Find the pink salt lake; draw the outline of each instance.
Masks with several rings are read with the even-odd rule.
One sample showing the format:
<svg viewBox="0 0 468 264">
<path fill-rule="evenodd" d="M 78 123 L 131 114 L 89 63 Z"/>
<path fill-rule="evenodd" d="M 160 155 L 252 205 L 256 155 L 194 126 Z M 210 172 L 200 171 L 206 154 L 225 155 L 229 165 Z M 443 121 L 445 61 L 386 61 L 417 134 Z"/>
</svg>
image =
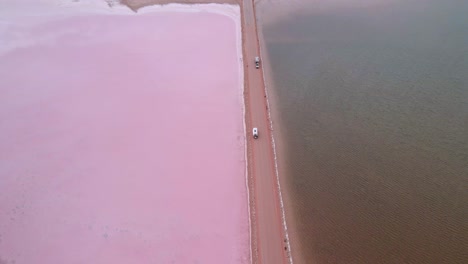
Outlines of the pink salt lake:
<svg viewBox="0 0 468 264">
<path fill-rule="evenodd" d="M 250 256 L 242 91 L 243 87 L 238 6 L 212 5 L 200 11 L 201 6 L 181 7 L 177 6 L 161 7 L 154 12 L 116 14 L 81 11 L 75 14 L 70 10 L 37 16 L 1 17 L 0 52 L 0 264 L 61 263 L 249 263 Z"/>
</svg>

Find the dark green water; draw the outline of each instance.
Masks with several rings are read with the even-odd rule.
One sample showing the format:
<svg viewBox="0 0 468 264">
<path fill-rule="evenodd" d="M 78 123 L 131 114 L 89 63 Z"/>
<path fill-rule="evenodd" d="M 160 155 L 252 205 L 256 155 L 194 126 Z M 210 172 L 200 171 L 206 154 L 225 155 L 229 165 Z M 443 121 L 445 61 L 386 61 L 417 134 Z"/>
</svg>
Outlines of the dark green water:
<svg viewBox="0 0 468 264">
<path fill-rule="evenodd" d="M 275 92 L 279 98 L 278 107 L 283 132 L 288 149 L 285 159 L 287 165 L 291 196 L 296 205 L 293 209 L 298 221 L 300 248 L 308 263 L 468 263 L 468 0 L 435 1 L 431 0 L 386 1 L 379 7 L 359 8 L 338 3 L 329 8 L 314 10 L 313 5 L 322 1 L 295 0 L 296 7 L 303 5 L 304 9 L 274 20 L 279 11 L 267 1 L 257 1 L 259 17 L 272 70 Z"/>
</svg>

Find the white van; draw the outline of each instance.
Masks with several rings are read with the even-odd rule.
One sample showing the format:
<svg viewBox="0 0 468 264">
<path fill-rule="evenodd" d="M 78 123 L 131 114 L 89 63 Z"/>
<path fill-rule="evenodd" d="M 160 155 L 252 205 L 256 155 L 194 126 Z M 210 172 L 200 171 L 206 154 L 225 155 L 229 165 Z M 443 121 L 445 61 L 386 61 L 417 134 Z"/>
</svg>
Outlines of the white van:
<svg viewBox="0 0 468 264">
<path fill-rule="evenodd" d="M 257 70 L 259 67 L 260 60 L 259 57 L 255 57 L 255 66 Z"/>
<path fill-rule="evenodd" d="M 253 128 L 253 138 L 256 139 L 257 139 L 259 135 L 258 134 L 258 129 L 257 128 Z"/>
</svg>

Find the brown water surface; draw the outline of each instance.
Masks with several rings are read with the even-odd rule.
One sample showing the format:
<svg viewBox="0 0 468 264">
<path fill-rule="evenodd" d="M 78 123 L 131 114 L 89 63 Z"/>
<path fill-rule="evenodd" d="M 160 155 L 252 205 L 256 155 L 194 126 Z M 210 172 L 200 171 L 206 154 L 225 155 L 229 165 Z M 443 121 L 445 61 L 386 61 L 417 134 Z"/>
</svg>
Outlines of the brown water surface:
<svg viewBox="0 0 468 264">
<path fill-rule="evenodd" d="M 438 1 L 434 0 L 383 1 L 355 0 L 297 0 L 289 1 L 257 0 L 257 13 L 272 70 L 266 74 L 274 80 L 274 91 L 278 98 L 277 108 L 287 153 L 280 157 L 287 168 L 288 194 L 295 205 L 292 209 L 297 219 L 296 228 L 301 247 L 292 251 L 302 253 L 306 263 L 468 263 L 468 18 L 468 2 L 461 0 Z"/>
</svg>

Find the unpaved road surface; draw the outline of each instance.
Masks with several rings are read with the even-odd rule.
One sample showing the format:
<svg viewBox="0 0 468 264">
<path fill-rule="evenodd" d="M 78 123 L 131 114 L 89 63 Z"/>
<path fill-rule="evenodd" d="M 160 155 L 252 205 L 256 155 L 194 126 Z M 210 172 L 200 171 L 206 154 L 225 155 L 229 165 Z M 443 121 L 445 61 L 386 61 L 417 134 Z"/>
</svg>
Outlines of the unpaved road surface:
<svg viewBox="0 0 468 264">
<path fill-rule="evenodd" d="M 252 176 L 253 184 L 250 185 L 253 189 L 254 203 L 253 210 L 255 214 L 253 233 L 255 246 L 254 255 L 254 262 L 265 264 L 281 264 L 288 263 L 286 243 L 282 222 L 281 212 L 275 167 L 274 155 L 272 146 L 270 126 L 268 116 L 268 106 L 266 98 L 264 81 L 262 68 L 256 70 L 255 66 L 254 57 L 259 56 L 259 42 L 256 27 L 256 22 L 254 6 L 252 0 L 243 0 L 242 6 L 243 18 L 244 64 L 245 68 L 246 88 L 246 103 L 247 113 L 246 117 L 248 133 L 249 167 L 249 172 Z M 251 133 L 253 127 L 257 127 L 259 131 L 259 138 L 254 140 Z"/>
</svg>

